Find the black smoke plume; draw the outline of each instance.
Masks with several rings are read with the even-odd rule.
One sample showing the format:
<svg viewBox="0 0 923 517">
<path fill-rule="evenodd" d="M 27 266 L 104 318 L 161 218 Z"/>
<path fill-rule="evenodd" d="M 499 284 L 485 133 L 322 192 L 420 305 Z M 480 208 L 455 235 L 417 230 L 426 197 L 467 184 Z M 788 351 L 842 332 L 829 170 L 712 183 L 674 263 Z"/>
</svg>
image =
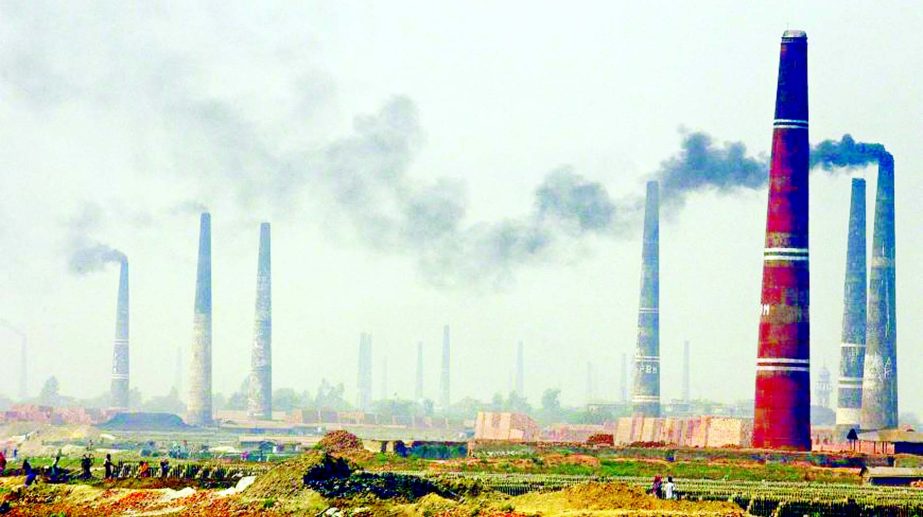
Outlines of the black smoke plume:
<svg viewBox="0 0 923 517">
<path fill-rule="evenodd" d="M 862 167 L 877 163 L 891 155 L 881 143 L 872 143 L 856 142 L 851 135 L 846 134 L 839 141 L 833 140 L 826 140 L 820 143 L 812 149 L 811 158 L 811 167 L 819 167 L 829 172 L 839 168 L 849 168 Z"/>
<path fill-rule="evenodd" d="M 655 176 L 660 181 L 661 193 L 666 207 L 680 205 L 687 194 L 702 190 L 725 192 L 741 189 L 755 189 L 764 187 L 768 181 L 769 162 L 767 155 L 748 156 L 745 144 L 738 142 L 728 142 L 718 145 L 711 136 L 703 132 L 684 133 L 680 152 L 664 161 Z M 862 167 L 876 163 L 890 155 L 882 144 L 857 142 L 847 133 L 839 140 L 826 140 L 811 149 L 810 167 L 832 173 L 852 168 Z"/>
<path fill-rule="evenodd" d="M 586 179 L 567 166 L 552 170 L 533 191 L 531 210 L 517 217 L 471 223 L 466 221 L 468 201 L 463 183 L 443 178 L 411 178 L 408 173 L 423 134 L 415 104 L 406 97 L 394 97 L 375 114 L 356 118 L 352 135 L 327 145 L 317 166 L 321 186 L 328 189 L 342 216 L 351 222 L 357 236 L 376 248 L 412 253 L 418 257 L 421 268 L 429 280 L 439 285 L 487 281 L 493 284 L 504 284 L 519 265 L 546 260 L 570 242 L 590 234 L 617 234 L 620 230 L 619 221 L 625 221 L 636 208 L 632 202 L 623 206 L 611 198 L 604 186 Z"/>
<path fill-rule="evenodd" d="M 87 204 L 79 215 L 69 222 L 68 267 L 70 272 L 80 275 L 101 270 L 109 263 L 123 263 L 127 261 L 127 257 L 122 251 L 93 239 L 89 236 L 91 231 L 98 225 L 101 217 L 101 211 L 97 205 Z"/>
<path fill-rule="evenodd" d="M 753 157 L 747 155 L 746 146 L 740 142 L 727 142 L 720 145 L 716 144 L 711 136 L 703 132 L 692 132 L 684 134 L 679 153 L 663 161 L 656 175 L 660 182 L 661 196 L 666 205 L 681 204 L 685 195 L 691 192 L 710 189 L 725 192 L 739 188 L 759 188 L 766 184 L 768 177 L 768 159 L 764 156 Z"/>
</svg>

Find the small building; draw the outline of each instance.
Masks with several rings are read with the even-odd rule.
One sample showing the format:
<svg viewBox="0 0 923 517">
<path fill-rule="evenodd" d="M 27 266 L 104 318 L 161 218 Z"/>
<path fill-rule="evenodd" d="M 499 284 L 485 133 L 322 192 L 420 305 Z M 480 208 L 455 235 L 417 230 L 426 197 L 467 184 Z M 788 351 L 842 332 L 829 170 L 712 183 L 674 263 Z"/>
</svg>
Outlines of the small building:
<svg viewBox="0 0 923 517">
<path fill-rule="evenodd" d="M 868 484 L 874 485 L 897 486 L 905 486 L 917 481 L 923 481 L 923 469 L 915 468 L 875 467 L 868 467 L 862 471 L 863 480 Z"/>
<path fill-rule="evenodd" d="M 858 438 L 860 442 L 871 442 L 885 446 L 890 445 L 888 452 L 894 454 L 906 454 L 923 455 L 923 433 L 918 433 L 911 429 L 887 429 L 881 430 L 858 433 Z"/>
<path fill-rule="evenodd" d="M 474 440 L 494 440 L 528 442 L 536 441 L 540 434 L 540 428 L 529 416 L 520 413 L 502 412 L 488 412 L 480 411 L 476 418 Z"/>
</svg>

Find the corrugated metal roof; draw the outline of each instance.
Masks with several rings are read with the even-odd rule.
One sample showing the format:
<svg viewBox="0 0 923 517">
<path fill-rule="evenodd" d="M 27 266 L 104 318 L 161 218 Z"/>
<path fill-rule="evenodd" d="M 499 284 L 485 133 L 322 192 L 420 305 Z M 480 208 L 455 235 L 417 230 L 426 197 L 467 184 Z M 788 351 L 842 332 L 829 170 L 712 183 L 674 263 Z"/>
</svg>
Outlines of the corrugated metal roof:
<svg viewBox="0 0 923 517">
<path fill-rule="evenodd" d="M 883 467 L 868 467 L 866 474 L 867 477 L 898 477 L 919 478 L 923 478 L 923 469 L 917 468 L 884 467 Z"/>
<path fill-rule="evenodd" d="M 886 442 L 923 443 L 923 433 L 919 433 L 911 430 L 891 429 L 885 429 L 887 430 L 872 431 L 860 433 L 858 435 L 859 440 L 867 441 Z"/>
</svg>

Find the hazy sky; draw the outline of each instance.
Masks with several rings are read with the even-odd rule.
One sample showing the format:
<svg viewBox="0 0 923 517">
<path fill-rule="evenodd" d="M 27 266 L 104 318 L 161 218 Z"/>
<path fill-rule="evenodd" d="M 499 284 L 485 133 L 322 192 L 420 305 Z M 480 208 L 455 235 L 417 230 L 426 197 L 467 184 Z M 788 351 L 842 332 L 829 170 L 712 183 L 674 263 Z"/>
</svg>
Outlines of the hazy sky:
<svg viewBox="0 0 923 517">
<path fill-rule="evenodd" d="M 900 410 L 923 411 L 923 399 L 913 396 L 921 355 L 923 239 L 913 225 L 923 217 L 920 145 L 923 123 L 923 12 L 911 3 L 573 2 L 292 2 L 269 5 L 158 3 L 1 1 L 0 11 L 0 315 L 30 335 L 32 394 L 53 373 L 67 394 L 91 397 L 109 388 L 118 272 L 114 265 L 84 274 L 71 273 L 67 263 L 75 247 L 101 242 L 126 252 L 131 265 L 131 382 L 148 395 L 165 393 L 172 385 L 178 348 L 186 359 L 191 341 L 198 212 L 205 205 L 213 212 L 214 387 L 225 394 L 237 388 L 249 371 L 259 221 L 273 222 L 274 386 L 314 390 L 322 377 L 345 384 L 354 400 L 359 333 L 372 332 L 377 376 L 386 350 L 391 392 L 412 396 L 416 341 L 422 340 L 433 367 L 425 379 L 427 394 L 435 398 L 442 324 L 452 324 L 454 399 L 508 391 L 516 341 L 525 341 L 527 395 L 535 403 L 545 387 L 561 387 L 566 404 L 584 401 L 587 360 L 597 362 L 598 391 L 616 397 L 620 354 L 631 354 L 635 344 L 640 266 L 640 226 L 632 210 L 618 210 L 601 230 L 597 220 L 559 218 L 537 203 L 536 188 L 577 180 L 629 208 L 663 161 L 678 152 L 684 131 L 706 131 L 719 142 L 742 141 L 753 156 L 769 150 L 780 34 L 789 27 L 808 31 L 811 142 L 851 133 L 859 140 L 883 142 L 896 158 Z M 766 191 L 698 192 L 664 215 L 661 230 L 661 337 L 664 399 L 679 396 L 682 341 L 692 341 L 692 394 L 727 401 L 752 398 Z M 811 180 L 812 366 L 838 367 L 850 175 L 867 174 L 871 228 L 875 169 L 815 174 Z M 5 368 L 0 393 L 16 393 L 19 348 L 13 333 L 0 329 Z"/>
</svg>

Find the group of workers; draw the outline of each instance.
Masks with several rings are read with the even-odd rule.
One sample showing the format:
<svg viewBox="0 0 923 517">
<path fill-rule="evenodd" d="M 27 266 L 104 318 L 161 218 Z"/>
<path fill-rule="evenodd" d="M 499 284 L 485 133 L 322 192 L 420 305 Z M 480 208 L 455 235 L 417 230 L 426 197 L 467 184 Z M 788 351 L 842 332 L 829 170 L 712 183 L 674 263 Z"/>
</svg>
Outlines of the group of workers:
<svg viewBox="0 0 923 517">
<path fill-rule="evenodd" d="M 104 475 L 105 479 L 115 479 L 133 477 L 144 478 L 155 477 L 155 472 L 149 462 L 145 460 L 141 460 L 137 465 L 137 469 L 133 469 L 131 465 L 126 463 L 121 462 L 117 465 L 112 462 L 110 454 L 107 454 L 104 463 Z M 169 461 L 165 458 L 160 460 L 159 465 L 159 477 L 166 478 L 169 472 Z"/>
<path fill-rule="evenodd" d="M 649 494 L 661 499 L 676 499 L 677 496 L 675 484 L 671 476 L 668 476 L 665 483 L 660 475 L 656 475 L 653 480 L 651 487 L 648 491 Z"/>
<path fill-rule="evenodd" d="M 120 462 L 117 466 L 112 460 L 111 455 L 107 453 L 103 464 L 104 470 L 104 479 L 109 480 L 132 477 L 147 478 L 155 475 L 149 462 L 143 460 L 138 463 L 137 469 L 132 468 L 130 464 Z M 68 471 L 60 466 L 61 453 L 59 451 L 52 463 L 45 471 L 48 481 L 52 483 L 67 481 L 70 475 Z M 40 473 L 38 469 L 32 466 L 28 459 L 23 459 L 21 472 L 25 477 L 25 485 L 29 486 L 34 483 Z M 81 479 L 89 479 L 93 477 L 91 471 L 94 461 L 93 455 L 87 453 L 81 457 L 80 463 L 81 469 Z M 164 458 L 159 461 L 159 477 L 166 478 L 169 472 L 169 461 Z M 0 476 L 4 473 L 7 466 L 7 460 L 4 453 L 0 450 Z"/>
</svg>

